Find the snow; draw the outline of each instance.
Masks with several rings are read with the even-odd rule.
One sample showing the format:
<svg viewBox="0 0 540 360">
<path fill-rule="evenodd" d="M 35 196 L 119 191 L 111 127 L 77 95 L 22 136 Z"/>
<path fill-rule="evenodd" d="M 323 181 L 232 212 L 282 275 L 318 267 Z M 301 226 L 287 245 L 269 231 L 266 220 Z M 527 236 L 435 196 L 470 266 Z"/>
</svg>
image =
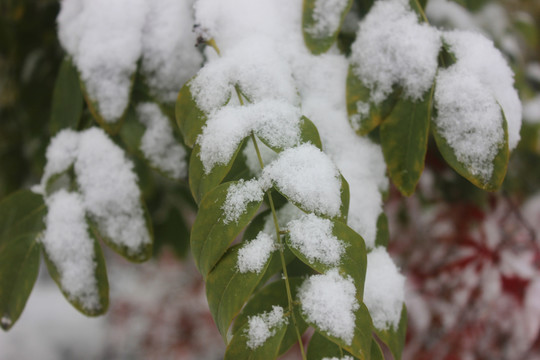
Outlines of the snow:
<svg viewBox="0 0 540 360">
<path fill-rule="evenodd" d="M 174 137 L 172 128 L 167 117 L 161 111 L 158 105 L 153 103 L 142 103 L 137 106 L 138 120 L 146 126 L 146 130 L 141 139 L 140 149 L 152 165 L 176 180 L 187 177 L 187 152 Z"/>
<path fill-rule="evenodd" d="M 264 266 L 267 262 L 272 252 L 276 249 L 273 237 L 261 231 L 256 238 L 244 244 L 238 253 L 238 269 L 240 273 L 253 272 L 260 273 Z"/>
<path fill-rule="evenodd" d="M 323 38 L 331 36 L 337 31 L 340 25 L 342 16 L 348 6 L 349 0 L 316 0 L 313 12 L 313 17 L 314 23 L 311 27 L 306 29 L 306 32 L 313 36 L 315 38 Z"/>
<path fill-rule="evenodd" d="M 301 308 L 303 313 L 308 321 L 314 323 L 318 328 L 327 333 L 342 340 L 347 344 L 350 345 L 354 336 L 355 322 L 355 316 L 354 312 L 359 309 L 359 304 L 355 297 L 356 291 L 353 280 L 350 277 L 344 278 L 339 274 L 337 269 L 333 269 L 324 274 L 310 276 L 301 286 L 298 291 L 298 297 L 301 303 Z"/>
<path fill-rule="evenodd" d="M 245 211 L 249 202 L 259 202 L 263 200 L 264 193 L 257 180 L 253 180 L 245 181 L 241 178 L 237 183 L 230 186 L 227 193 L 226 199 L 222 207 L 224 218 L 221 220 L 226 224 L 233 222 L 237 222 L 240 217 Z"/>
<path fill-rule="evenodd" d="M 376 104 L 381 103 L 392 91 L 395 84 L 403 87 L 405 96 L 414 100 L 420 100 L 425 92 L 431 88 L 437 69 L 437 58 L 441 44 L 440 36 L 437 30 L 426 24 L 419 24 L 417 16 L 410 8 L 407 2 L 399 0 L 376 1 L 373 6 L 360 25 L 356 39 L 352 46 L 351 62 L 354 66 L 354 72 L 370 90 L 371 101 Z"/>
<path fill-rule="evenodd" d="M 97 283 L 95 276 L 94 241 L 90 236 L 82 200 L 80 195 L 60 190 L 47 199 L 46 231 L 41 239 L 47 254 L 59 272 L 61 286 L 71 299 L 80 303 L 85 310 L 96 310 L 100 307 Z"/>
<path fill-rule="evenodd" d="M 364 288 L 364 297 L 363 301 L 368 308 L 375 327 L 380 330 L 387 330 L 391 328 L 397 330 L 400 319 L 404 298 L 405 277 L 401 275 L 389 255 L 383 247 L 378 247 L 368 253 L 366 278 Z"/>
<path fill-rule="evenodd" d="M 255 349 L 263 345 L 265 341 L 276 333 L 276 329 L 286 323 L 286 319 L 284 317 L 284 309 L 280 306 L 273 306 L 272 311 L 263 313 L 264 314 L 249 317 L 248 322 L 248 328 L 245 330 L 248 338 L 247 345 L 250 349 Z"/>
<path fill-rule="evenodd" d="M 350 356 L 346 355 L 340 358 L 334 357 L 329 358 L 331 357 L 325 357 L 321 359 L 324 360 L 355 360 Z"/>
<path fill-rule="evenodd" d="M 162 102 L 173 103 L 176 99 L 179 91 L 183 84 L 196 74 L 201 65 L 203 59 L 202 55 L 195 46 L 197 40 L 192 30 L 193 26 L 193 0 L 146 0 L 149 8 L 144 26 L 142 30 L 142 71 L 153 94 Z"/>
<path fill-rule="evenodd" d="M 455 2 L 446 0 L 430 0 L 427 4 L 425 11 L 428 18 L 431 22 L 440 26 L 455 28 L 463 30 L 480 31 L 480 30 L 472 14 L 459 4 Z"/>
<path fill-rule="evenodd" d="M 211 114 L 202 133 L 196 141 L 200 146 L 200 157 L 207 175 L 216 164 L 227 164 L 231 159 L 243 139 L 253 132 L 267 142 L 270 146 L 278 148 L 285 148 L 297 145 L 300 139 L 300 109 L 282 100 L 263 100 L 257 103 L 237 106 L 230 105 L 222 108 Z"/>
<path fill-rule="evenodd" d="M 116 244 L 127 248 L 128 253 L 134 254 L 151 241 L 141 204 L 141 195 L 131 161 L 127 159 L 122 149 L 113 143 L 101 129 L 91 128 L 81 133 L 78 157 L 75 163 L 75 172 L 85 208 L 91 219 L 97 223 L 100 233 Z"/>
<path fill-rule="evenodd" d="M 536 95 L 534 98 L 524 101 L 523 106 L 523 120 L 529 123 L 540 123 L 540 95 Z"/>
<path fill-rule="evenodd" d="M 71 130 L 67 129 L 60 132 L 54 137 L 51 140 L 51 142 L 46 151 L 46 157 L 47 161 L 41 183 L 41 187 L 45 190 L 45 186 L 51 177 L 66 171 L 74 162 L 76 158 L 79 144 L 79 134 Z"/>
<path fill-rule="evenodd" d="M 341 197 L 341 182 L 339 172 L 328 156 L 312 144 L 304 144 L 297 147 L 288 149 L 279 154 L 278 158 L 264 168 L 261 178 L 264 187 L 268 187 L 274 184 L 286 196 L 307 210 L 322 215 L 335 217 L 340 215 Z"/>
<path fill-rule="evenodd" d="M 339 265 L 342 256 L 345 250 L 345 244 L 332 234 L 333 224 L 330 220 L 319 217 L 313 214 L 307 214 L 296 220 L 290 221 L 287 226 L 289 233 L 291 245 L 302 253 L 310 261 L 318 261 L 326 265 Z"/>
</svg>

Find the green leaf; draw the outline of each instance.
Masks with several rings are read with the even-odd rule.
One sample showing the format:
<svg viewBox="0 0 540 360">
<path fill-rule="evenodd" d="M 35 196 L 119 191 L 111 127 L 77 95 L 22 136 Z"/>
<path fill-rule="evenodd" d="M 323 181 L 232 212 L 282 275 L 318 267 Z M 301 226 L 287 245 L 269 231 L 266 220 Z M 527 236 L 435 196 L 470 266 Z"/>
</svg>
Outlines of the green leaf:
<svg viewBox="0 0 540 360">
<path fill-rule="evenodd" d="M 384 331 L 376 330 L 377 335 L 389 348 L 392 353 L 395 360 L 400 360 L 404 346 L 406 337 L 407 325 L 407 311 L 405 305 L 403 305 L 399 324 L 397 329 L 390 328 L 390 329 Z"/>
<path fill-rule="evenodd" d="M 336 29 L 321 29 L 321 31 L 315 31 L 316 26 L 320 26 L 317 21 L 315 13 L 315 6 L 318 0 L 303 0 L 303 6 L 302 27 L 305 44 L 312 53 L 316 55 L 321 54 L 329 50 L 329 49 L 335 41 L 345 17 L 351 7 L 353 0 L 348 0 L 347 4 L 341 13 L 339 24 Z"/>
<path fill-rule="evenodd" d="M 226 350 L 224 360 L 269 360 L 277 358 L 280 345 L 288 327 L 283 324 L 275 329 L 275 334 L 267 339 L 264 343 L 255 349 L 251 349 L 247 344 L 248 338 L 246 333 L 248 329 L 248 324 L 244 324 L 246 325 L 238 331 L 234 336 Z"/>
<path fill-rule="evenodd" d="M 259 273 L 253 272 L 240 273 L 238 269 L 238 252 L 242 247 L 242 243 L 229 249 L 208 275 L 206 279 L 206 293 L 210 310 L 217 326 L 223 338 L 227 341 L 227 332 L 233 319 L 239 312 L 252 293 L 263 276 L 270 261 L 270 257 L 267 261 L 264 267 Z"/>
<path fill-rule="evenodd" d="M 332 335 L 320 329 L 316 324 L 311 322 L 303 315 L 305 321 L 328 339 L 349 352 L 354 356 L 362 360 L 369 360 L 371 352 L 372 332 L 373 324 L 367 308 L 362 302 L 359 309 L 355 313 L 355 324 L 354 335 L 351 344 L 346 344 L 343 340 Z"/>
<path fill-rule="evenodd" d="M 363 238 L 344 223 L 330 220 L 333 224 L 332 234 L 339 240 L 343 242 L 345 250 L 337 267 L 342 275 L 350 275 L 354 281 L 355 286 L 357 290 L 357 298 L 363 299 L 363 293 L 365 277 L 367 265 L 367 252 Z M 287 245 L 294 255 L 319 273 L 324 273 L 331 269 L 336 268 L 336 265 L 329 265 L 322 263 L 317 260 L 310 260 L 298 249 L 293 246 L 289 235 L 285 235 L 285 240 Z"/>
<path fill-rule="evenodd" d="M 120 117 L 113 122 L 109 122 L 105 120 L 99 111 L 99 107 L 96 101 L 90 97 L 87 91 L 85 83 L 81 79 L 80 85 L 83 97 L 91 114 L 93 119 L 97 122 L 99 126 L 103 129 L 109 134 L 113 136 L 119 132 L 122 127 L 124 120 L 126 114 L 129 107 L 126 107 L 125 111 Z M 134 75 L 131 78 L 131 86 L 132 88 L 134 80 Z"/>
<path fill-rule="evenodd" d="M 99 307 L 90 309 L 84 307 L 82 303 L 77 299 L 71 296 L 61 285 L 61 277 L 57 268 L 53 261 L 50 258 L 45 248 L 43 248 L 44 257 L 50 276 L 57 284 L 65 298 L 79 311 L 87 316 L 96 316 L 104 314 L 107 310 L 109 302 L 109 287 L 106 268 L 105 261 L 100 245 L 93 235 L 91 230 L 89 230 L 89 234 L 94 241 L 94 259 L 96 266 L 94 275 L 98 289 L 99 301 Z"/>
<path fill-rule="evenodd" d="M 386 248 L 388 245 L 389 241 L 389 237 L 388 220 L 384 212 L 382 212 L 379 216 L 377 220 L 377 231 L 375 243 L 376 246 L 382 246 Z"/>
<path fill-rule="evenodd" d="M 375 339 L 372 340 L 371 351 L 370 360 L 385 360 L 383 353 L 381 348 Z M 398 358 L 394 358 L 394 360 L 398 360 Z"/>
<path fill-rule="evenodd" d="M 231 169 L 246 140 L 245 138 L 240 144 L 235 152 L 227 164 L 216 164 L 208 174 L 205 173 L 204 167 L 200 157 L 200 146 L 196 143 L 191 154 L 189 165 L 189 182 L 193 197 L 198 204 L 206 194 L 220 184 L 227 175 Z"/>
<path fill-rule="evenodd" d="M 349 66 L 346 83 L 346 96 L 348 117 L 352 127 L 360 135 L 365 135 L 369 133 L 382 123 L 382 122 L 391 112 L 398 101 L 401 90 L 399 89 L 394 90 L 381 104 L 377 105 L 373 104 L 370 99 L 370 91 L 354 73 L 354 64 Z M 359 115 L 359 107 L 369 106 L 369 113 L 366 115 Z"/>
<path fill-rule="evenodd" d="M 311 143 L 322 151 L 322 144 L 318 130 L 311 120 L 304 116 L 302 116 L 300 126 L 300 131 L 301 143 Z"/>
<path fill-rule="evenodd" d="M 218 186 L 206 194 L 200 204 L 198 213 L 192 228 L 191 237 L 191 247 L 197 267 L 203 275 L 205 277 L 225 252 L 230 244 L 255 215 L 263 201 L 261 200 L 248 203 L 245 210 L 236 221 L 232 221 L 229 223 L 224 223 L 224 216 L 222 208 L 225 202 L 229 188 L 238 182 L 229 182 Z"/>
<path fill-rule="evenodd" d="M 338 345 L 333 342 L 329 340 L 324 336 L 317 332 L 315 332 L 311 338 L 308 346 L 307 353 L 307 360 L 321 360 L 324 358 L 331 358 L 335 357 L 340 359 L 349 354 Z"/>
<path fill-rule="evenodd" d="M 281 306 L 286 313 L 288 309 L 288 301 L 286 289 L 285 280 L 281 279 L 267 285 L 257 292 L 248 302 L 234 321 L 233 328 L 233 334 L 239 333 L 247 325 L 249 317 L 265 312 L 271 311 L 274 306 Z M 293 345 L 298 341 L 296 330 L 292 319 L 289 319 L 289 323 L 280 345 L 279 351 L 279 355 L 283 354 Z M 302 318 L 297 305 L 293 310 L 298 328 L 299 333 L 302 334 L 306 331 L 308 326 Z M 289 277 L 289 281 L 292 298 L 296 298 L 297 289 L 302 283 L 303 279 Z"/>
<path fill-rule="evenodd" d="M 83 97 L 77 71 L 67 56 L 62 62 L 55 84 L 51 106 L 51 116 L 49 124 L 49 129 L 51 136 L 55 135 L 59 131 L 66 128 L 77 129 L 78 124 L 83 110 Z"/>
<path fill-rule="evenodd" d="M 388 169 L 390 177 L 402 194 L 409 196 L 413 193 L 424 168 L 424 162 L 427 148 L 433 93 L 434 87 L 429 91 L 422 101 L 417 102 L 407 99 L 401 99 L 390 114 L 381 125 L 380 134 L 382 149 Z"/>
<path fill-rule="evenodd" d="M 188 147 L 193 148 L 197 139 L 198 135 L 202 133 L 202 129 L 206 122 L 207 118 L 206 114 L 198 107 L 196 103 L 190 88 L 191 79 L 181 89 L 178 95 L 175 107 L 175 111 L 177 124 L 184 138 L 184 142 Z"/>
<path fill-rule="evenodd" d="M 509 157 L 507 121 L 501 109 L 503 120 L 502 126 L 504 133 L 504 140 L 502 144 L 500 144 L 496 155 L 493 161 L 493 171 L 491 176 L 489 179 L 485 179 L 478 175 L 474 175 L 472 166 L 459 161 L 453 149 L 448 143 L 435 124 L 433 124 L 433 134 L 438 148 L 445 161 L 458 173 L 479 188 L 489 191 L 496 191 L 501 185 L 506 174 Z"/>
<path fill-rule="evenodd" d="M 141 140 L 146 130 L 144 125 L 138 120 L 136 112 L 134 108 L 130 106 L 127 111 L 124 122 L 120 130 L 119 134 L 128 151 L 132 154 L 134 154 L 142 158 L 145 158 L 140 149 Z"/>
<path fill-rule="evenodd" d="M 41 196 L 26 190 L 22 190 L 5 197 L 0 204 L 0 326 L 5 330 L 9 330 L 18 319 L 23 310 L 37 278 L 40 260 L 39 255 L 41 246 L 37 241 L 37 237 L 44 228 L 43 219 L 46 213 L 46 208 Z"/>
</svg>

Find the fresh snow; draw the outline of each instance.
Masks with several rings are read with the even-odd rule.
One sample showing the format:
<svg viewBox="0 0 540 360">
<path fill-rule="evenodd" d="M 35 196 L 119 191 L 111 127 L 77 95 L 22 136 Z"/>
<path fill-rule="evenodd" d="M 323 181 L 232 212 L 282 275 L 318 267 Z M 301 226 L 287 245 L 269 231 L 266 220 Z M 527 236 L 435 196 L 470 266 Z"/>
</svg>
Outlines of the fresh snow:
<svg viewBox="0 0 540 360">
<path fill-rule="evenodd" d="M 72 300 L 79 302 L 85 310 L 95 310 L 100 308 L 99 295 L 95 273 L 96 263 L 95 265 L 94 241 L 90 236 L 85 216 L 82 197 L 76 193 L 70 193 L 64 190 L 60 190 L 47 199 L 48 212 L 45 220 L 46 230 L 41 240 L 47 254 L 58 271 L 62 288 Z"/>
<path fill-rule="evenodd" d="M 318 261 L 326 265 L 339 265 L 342 256 L 345 250 L 345 244 L 332 234 L 333 226 L 331 221 L 327 219 L 321 218 L 313 214 L 307 214 L 296 220 L 290 221 L 287 226 L 289 233 L 291 245 L 302 253 L 309 261 Z"/>
<path fill-rule="evenodd" d="M 250 316 L 248 320 L 248 327 L 246 330 L 246 334 L 248 338 L 247 345 L 250 349 L 255 349 L 263 345 L 265 341 L 276 333 L 276 329 L 286 323 L 286 319 L 284 317 L 284 309 L 280 306 L 273 306 L 271 312 L 265 312 L 260 315 Z"/>
<path fill-rule="evenodd" d="M 222 210 L 224 214 L 224 218 L 221 220 L 226 224 L 233 222 L 237 222 L 246 209 L 248 203 L 262 201 L 264 193 L 257 180 L 251 180 L 247 181 L 241 180 L 238 183 L 231 185 L 228 190 L 225 202 L 222 207 Z"/>
<path fill-rule="evenodd" d="M 323 38 L 331 36 L 337 31 L 340 25 L 342 14 L 346 10 L 349 0 L 316 0 L 313 12 L 313 17 L 314 23 L 311 27 L 306 29 L 307 32 L 315 38 Z"/>
<path fill-rule="evenodd" d="M 380 330 L 387 330 L 391 328 L 397 330 L 400 319 L 404 298 L 405 277 L 401 275 L 384 247 L 378 247 L 368 253 L 367 262 L 367 269 L 364 290 L 364 297 L 363 301 L 368 308 L 375 327 Z"/>
<path fill-rule="evenodd" d="M 310 276 L 301 286 L 298 291 L 298 297 L 301 303 L 301 308 L 308 321 L 313 323 L 322 330 L 335 337 L 339 338 L 349 345 L 351 344 L 354 336 L 355 322 L 355 316 L 354 312 L 359 309 L 359 304 L 355 296 L 356 292 L 355 285 L 351 277 L 344 278 L 339 274 L 337 269 L 333 269 L 324 274 Z"/>
<path fill-rule="evenodd" d="M 238 269 L 240 273 L 253 272 L 260 273 L 264 266 L 267 262 L 272 252 L 276 249 L 273 237 L 264 232 L 260 231 L 256 238 L 244 244 L 240 249 L 238 253 Z"/>
<path fill-rule="evenodd" d="M 321 359 L 323 360 L 355 360 L 350 356 L 346 355 L 344 356 L 339 358 L 337 357 L 325 357 Z"/>
<path fill-rule="evenodd" d="M 161 111 L 158 105 L 153 103 L 142 103 L 137 106 L 137 112 L 139 121 L 145 125 L 146 129 L 141 139 L 140 148 L 143 153 L 152 165 L 172 178 L 176 180 L 187 177 L 187 152 L 174 137 L 172 128 L 167 117 Z"/>
</svg>

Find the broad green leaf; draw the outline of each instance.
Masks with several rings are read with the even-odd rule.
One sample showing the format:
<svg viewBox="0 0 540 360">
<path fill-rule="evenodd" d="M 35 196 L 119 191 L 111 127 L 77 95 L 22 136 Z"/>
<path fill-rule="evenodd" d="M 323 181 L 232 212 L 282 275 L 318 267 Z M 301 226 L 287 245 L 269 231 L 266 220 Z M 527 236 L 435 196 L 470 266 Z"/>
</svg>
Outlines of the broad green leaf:
<svg viewBox="0 0 540 360">
<path fill-rule="evenodd" d="M 337 358 L 342 359 L 345 355 L 349 355 L 349 353 L 342 349 L 340 346 L 329 340 L 324 336 L 316 332 L 315 332 L 311 338 L 308 346 L 307 353 L 307 360 L 321 360 L 324 358 Z"/>
<path fill-rule="evenodd" d="M 246 206 L 245 210 L 236 221 L 225 223 L 225 219 L 222 207 L 226 200 L 228 191 L 230 187 L 237 184 L 237 182 L 229 182 L 218 186 L 206 194 L 200 203 L 198 213 L 192 228 L 191 237 L 191 248 L 197 266 L 204 278 L 223 255 L 231 243 L 242 230 L 251 220 L 255 215 L 262 203 L 262 199 L 258 201 L 249 202 Z"/>
<path fill-rule="evenodd" d="M 202 129 L 205 124 L 207 119 L 206 115 L 197 105 L 190 88 L 191 79 L 181 89 L 178 95 L 175 107 L 176 122 L 184 138 L 184 142 L 188 147 L 193 148 L 197 139 L 198 135 L 202 133 Z"/>
<path fill-rule="evenodd" d="M 247 344 L 249 340 L 247 335 L 248 327 L 248 323 L 235 334 L 226 350 L 224 360 L 269 360 L 277 358 L 280 345 L 287 329 L 287 325 L 283 324 L 275 329 L 275 334 L 271 335 L 261 346 L 251 349 Z"/>
<path fill-rule="evenodd" d="M 233 326 L 233 334 L 241 332 L 243 327 L 247 324 L 249 317 L 265 312 L 271 311 L 273 306 L 281 306 L 286 313 L 288 310 L 288 301 L 285 280 L 281 279 L 267 285 L 254 294 L 240 313 L 235 320 Z M 290 317 L 285 335 L 283 337 L 279 350 L 280 355 L 284 353 L 298 341 L 297 333 L 291 318 Z M 293 310 L 299 334 L 303 334 L 308 327 L 300 314 L 298 305 Z M 296 298 L 297 289 L 301 284 L 304 279 L 289 277 L 289 282 L 292 299 Z"/>
<path fill-rule="evenodd" d="M 49 129 L 51 136 L 54 135 L 61 130 L 66 128 L 77 129 L 78 124 L 83 110 L 83 96 L 81 91 L 78 73 L 76 69 L 71 62 L 69 58 L 65 58 L 62 63 L 55 83 L 51 106 L 51 116 L 49 124 Z"/>
<path fill-rule="evenodd" d="M 302 143 L 311 143 L 322 151 L 322 145 L 318 130 L 311 120 L 304 116 L 302 116 L 300 126 L 300 135 Z"/>
<path fill-rule="evenodd" d="M 150 238 L 150 242 L 142 245 L 139 249 L 134 250 L 124 245 L 120 245 L 115 240 L 108 237 L 99 231 L 99 224 L 97 224 L 92 220 L 89 221 L 93 234 L 98 240 L 102 240 L 104 242 L 113 250 L 128 260 L 137 263 L 146 261 L 151 258 L 153 251 L 153 227 L 151 218 L 145 203 L 141 201 L 141 204 L 145 220 L 146 229 Z"/>
<path fill-rule="evenodd" d="M 382 246 L 386 248 L 388 245 L 389 241 L 389 237 L 388 220 L 384 212 L 382 212 L 379 216 L 377 220 L 377 231 L 375 243 L 376 246 Z"/>
<path fill-rule="evenodd" d="M 509 157 L 507 121 L 501 109 L 503 120 L 502 126 L 504 133 L 504 142 L 500 144 L 496 155 L 493 161 L 493 171 L 491 176 L 489 179 L 485 179 L 480 176 L 472 174 L 474 170 L 470 164 L 466 164 L 459 161 L 453 149 L 448 143 L 436 126 L 436 124 L 433 124 L 433 134 L 438 148 L 441 154 L 448 164 L 458 173 L 479 188 L 489 191 L 495 191 L 500 187 L 506 174 Z"/>
<path fill-rule="evenodd" d="M 122 141 L 126 146 L 127 150 L 132 154 L 134 154 L 144 159 L 144 157 L 140 149 L 141 140 L 143 136 L 146 129 L 144 125 L 139 121 L 138 121 L 136 112 L 134 108 L 130 106 L 127 111 L 124 122 L 120 130 L 119 134 Z"/>
<path fill-rule="evenodd" d="M 98 289 L 99 301 L 99 307 L 90 309 L 84 307 L 82 303 L 77 299 L 73 297 L 62 287 L 60 274 L 56 266 L 47 253 L 46 249 L 43 248 L 44 259 L 51 277 L 57 284 L 65 298 L 80 312 L 88 316 L 96 316 L 104 314 L 107 310 L 109 302 L 109 287 L 106 268 L 105 261 L 100 245 L 90 230 L 89 233 L 94 241 L 94 259 L 96 266 L 94 275 Z"/>
<path fill-rule="evenodd" d="M 354 73 L 354 65 L 350 65 L 348 71 L 346 85 L 346 96 L 348 117 L 352 127 L 360 135 L 365 135 L 369 133 L 382 123 L 382 122 L 391 112 L 398 101 L 401 90 L 399 89 L 394 90 L 381 104 L 375 105 L 370 100 L 370 91 Z M 360 114 L 359 109 L 369 106 L 369 110 L 368 114 Z"/>
<path fill-rule="evenodd" d="M 383 353 L 381 348 L 375 339 L 372 339 L 371 351 L 370 360 L 385 360 Z M 398 358 L 394 358 L 394 360 L 398 360 Z"/>
<path fill-rule="evenodd" d="M 380 131 L 381 144 L 390 177 L 402 194 L 409 196 L 413 193 L 424 168 L 424 160 L 426 155 L 433 94 L 434 87 L 430 90 L 422 101 L 417 102 L 407 99 L 401 99 L 387 118 L 383 121 Z"/>
<path fill-rule="evenodd" d="M 387 345 L 392 353 L 395 360 L 400 360 L 404 346 L 406 337 L 407 325 L 407 311 L 405 305 L 403 305 L 399 324 L 397 329 L 390 328 L 389 330 L 381 331 L 376 329 L 377 336 Z"/>
<path fill-rule="evenodd" d="M 218 164 L 214 166 L 210 172 L 206 174 L 203 164 L 200 158 L 200 146 L 196 143 L 191 154 L 189 165 L 189 183 L 193 197 L 198 204 L 206 194 L 220 184 L 230 171 L 246 140 L 245 138 L 239 145 L 237 149 L 227 164 Z"/>
<path fill-rule="evenodd" d="M 329 270 L 337 267 L 343 276 L 350 275 L 354 281 L 355 286 L 357 290 L 357 298 L 363 299 L 363 293 L 367 262 L 367 253 L 364 241 L 362 237 L 344 223 L 331 220 L 333 224 L 332 234 L 339 240 L 343 242 L 345 249 L 340 261 L 339 265 L 328 265 L 316 260 L 310 260 L 298 249 L 293 246 L 289 235 L 285 235 L 285 240 L 288 246 L 294 255 L 312 268 L 320 273 L 324 273 Z"/>
<path fill-rule="evenodd" d="M 371 318 L 368 311 L 367 307 L 362 303 L 359 308 L 355 313 L 355 324 L 354 335 L 351 344 L 345 343 L 342 339 L 338 338 L 319 328 L 316 324 L 309 321 L 303 313 L 304 319 L 310 326 L 314 327 L 317 331 L 328 339 L 346 350 L 359 359 L 364 360 L 369 360 L 371 352 L 372 332 L 373 327 Z"/>
<path fill-rule="evenodd" d="M 43 219 L 46 213 L 46 208 L 41 196 L 26 190 L 22 190 L 5 197 L 0 204 L 0 326 L 5 330 L 9 330 L 18 319 L 23 310 L 37 278 L 40 260 L 40 251 L 41 245 L 36 241 L 39 234 L 44 228 Z"/>
<path fill-rule="evenodd" d="M 227 332 L 233 319 L 239 312 L 252 293 L 263 276 L 270 261 L 270 257 L 267 261 L 264 267 L 259 273 L 253 272 L 240 273 L 238 269 L 238 254 L 243 244 L 238 244 L 228 250 L 208 275 L 206 279 L 206 293 L 210 310 L 217 326 L 223 338 L 227 340 Z"/>
<path fill-rule="evenodd" d="M 347 4 L 341 11 L 339 24 L 326 24 L 325 21 L 320 19 L 321 14 L 316 12 L 316 3 L 322 4 L 326 0 L 303 0 L 303 6 L 302 27 L 305 44 L 312 53 L 316 55 L 324 53 L 332 46 L 336 39 L 344 19 L 352 4 L 353 0 L 348 0 Z"/>
</svg>

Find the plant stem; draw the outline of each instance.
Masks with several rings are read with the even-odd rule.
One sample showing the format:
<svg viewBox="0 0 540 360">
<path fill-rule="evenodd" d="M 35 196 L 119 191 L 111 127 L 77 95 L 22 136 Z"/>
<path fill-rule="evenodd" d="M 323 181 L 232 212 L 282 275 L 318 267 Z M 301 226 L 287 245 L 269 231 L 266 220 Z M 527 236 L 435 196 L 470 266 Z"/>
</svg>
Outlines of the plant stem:
<svg viewBox="0 0 540 360">
<path fill-rule="evenodd" d="M 281 233 L 277 216 L 272 196 L 269 189 L 266 193 L 268 198 L 272 214 L 275 227 L 278 245 L 282 266 L 288 300 L 288 305 L 291 316 L 293 322 L 300 347 L 302 359 L 306 360 L 306 357 L 302 340 L 301 335 L 298 329 L 293 309 L 293 301 L 290 286 L 286 265 L 283 248 L 283 244 L 281 238 Z M 264 165 L 256 139 L 256 138 L 253 132 L 251 134 L 251 138 L 255 148 L 261 169 L 263 169 Z"/>
<path fill-rule="evenodd" d="M 429 24 L 429 21 L 419 1 L 420 0 L 415 0 L 415 3 L 418 8 L 421 15 L 424 21 L 428 24 Z"/>
</svg>

